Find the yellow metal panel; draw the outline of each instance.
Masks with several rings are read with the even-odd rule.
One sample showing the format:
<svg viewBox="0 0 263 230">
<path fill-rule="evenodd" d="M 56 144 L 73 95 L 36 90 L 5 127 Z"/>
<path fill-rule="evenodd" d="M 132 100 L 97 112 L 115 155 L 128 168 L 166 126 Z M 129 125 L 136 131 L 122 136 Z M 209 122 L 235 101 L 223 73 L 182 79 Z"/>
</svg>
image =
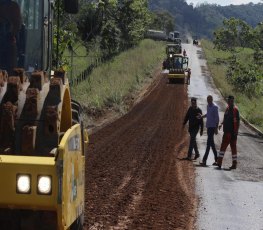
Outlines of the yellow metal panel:
<svg viewBox="0 0 263 230">
<path fill-rule="evenodd" d="M 183 78 L 181 79 L 185 78 L 185 75 L 184 74 L 168 74 L 168 78 Z"/>
<path fill-rule="evenodd" d="M 65 132 L 70 128 L 72 124 L 71 125 L 72 117 L 71 108 L 71 104 L 70 100 L 71 100 L 70 96 L 70 92 L 68 86 L 68 84 L 66 84 L 63 96 L 62 112 L 61 117 L 61 123 L 60 132 Z"/>
<path fill-rule="evenodd" d="M 37 210 L 55 210 L 57 203 L 57 179 L 55 162 L 53 157 L 48 158 L 46 157 L 37 157 L 15 156 L 8 156 L 0 155 L 0 181 L 1 185 L 0 194 L 0 207 L 13 208 L 17 209 L 19 208 Z M 40 175 L 50 175 L 52 178 L 52 191 L 51 195 L 42 195 L 38 194 L 37 189 L 37 177 Z M 21 194 L 17 193 L 16 184 L 17 174 L 29 174 L 31 177 L 31 190 L 30 194 Z"/>
<path fill-rule="evenodd" d="M 27 156 L 22 156 L 4 155 L 0 155 L 0 164 L 2 163 L 19 164 L 37 165 L 41 164 L 42 165 L 55 165 L 55 158 L 53 157 L 45 157 Z"/>
<path fill-rule="evenodd" d="M 84 195 L 85 165 L 85 156 L 82 155 L 82 144 L 81 129 L 79 124 L 77 124 L 67 131 L 63 137 L 59 146 L 59 160 L 63 160 L 63 183 L 62 188 L 63 188 L 61 213 L 60 213 L 62 221 L 60 224 L 66 229 L 73 223 L 80 214 L 84 212 L 83 208 L 84 206 Z"/>
</svg>

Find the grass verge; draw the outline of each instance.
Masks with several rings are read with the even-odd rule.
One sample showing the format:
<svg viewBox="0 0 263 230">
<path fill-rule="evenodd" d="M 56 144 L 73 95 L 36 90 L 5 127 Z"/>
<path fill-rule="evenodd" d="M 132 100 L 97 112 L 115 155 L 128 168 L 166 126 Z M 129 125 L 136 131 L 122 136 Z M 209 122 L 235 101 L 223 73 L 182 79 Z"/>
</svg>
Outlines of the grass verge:
<svg viewBox="0 0 263 230">
<path fill-rule="evenodd" d="M 215 83 L 217 87 L 225 98 L 228 95 L 234 95 L 236 99 L 236 103 L 238 106 L 241 113 L 248 121 L 254 125 L 263 132 L 263 96 L 255 97 L 250 98 L 240 92 L 234 91 L 233 87 L 228 83 L 226 79 L 227 63 L 227 59 L 231 56 L 230 52 L 219 51 L 213 48 L 213 43 L 210 41 L 202 40 L 202 47 L 204 51 L 207 60 L 208 66 L 211 72 Z M 252 62 L 252 57 L 253 51 L 250 49 L 240 49 L 236 57 L 245 65 Z"/>
<path fill-rule="evenodd" d="M 74 87 L 71 89 L 72 97 L 81 103 L 87 110 L 95 112 L 111 107 L 120 112 L 126 112 L 127 108 L 124 101 L 127 96 L 138 91 L 146 81 L 150 81 L 154 70 L 164 57 L 165 53 L 165 47 L 164 43 L 145 39 L 136 47 L 128 50 L 122 53 L 95 69 L 87 80 Z"/>
<path fill-rule="evenodd" d="M 63 57 L 67 64 L 67 70 L 69 79 L 71 79 L 79 75 L 85 70 L 86 70 L 89 65 L 94 64 L 99 57 L 101 57 L 101 54 L 99 50 L 98 43 L 94 42 L 92 42 L 92 46 L 88 48 L 89 52 L 87 52 L 87 49 L 82 42 L 78 42 L 74 44 L 72 51 L 69 51 L 67 48 L 65 51 Z"/>
</svg>

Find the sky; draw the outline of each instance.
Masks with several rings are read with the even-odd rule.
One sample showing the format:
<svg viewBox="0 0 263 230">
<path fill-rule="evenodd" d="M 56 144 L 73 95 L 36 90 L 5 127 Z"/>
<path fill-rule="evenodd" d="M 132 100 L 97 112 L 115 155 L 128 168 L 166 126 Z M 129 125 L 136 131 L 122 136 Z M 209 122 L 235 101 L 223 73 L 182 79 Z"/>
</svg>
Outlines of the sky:
<svg viewBox="0 0 263 230">
<path fill-rule="evenodd" d="M 205 2 L 209 4 L 216 4 L 221 5 L 223 6 L 232 4 L 235 5 L 247 4 L 251 2 L 255 4 L 260 2 L 263 3 L 263 1 L 261 0 L 186 0 L 187 4 L 192 3 L 195 5 L 198 3 L 203 3 Z"/>
</svg>

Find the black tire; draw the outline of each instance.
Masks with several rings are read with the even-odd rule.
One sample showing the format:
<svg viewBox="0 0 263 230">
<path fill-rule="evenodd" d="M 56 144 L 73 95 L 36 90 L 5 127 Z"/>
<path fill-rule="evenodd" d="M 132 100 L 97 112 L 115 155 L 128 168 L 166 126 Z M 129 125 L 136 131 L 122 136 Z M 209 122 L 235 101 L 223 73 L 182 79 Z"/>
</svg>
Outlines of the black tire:
<svg viewBox="0 0 263 230">
<path fill-rule="evenodd" d="M 81 121 L 80 113 L 76 110 L 72 109 L 72 121 L 77 121 L 77 123 L 80 123 Z"/>
<path fill-rule="evenodd" d="M 76 101 L 75 100 L 71 100 L 71 104 L 72 118 L 72 124 L 77 124 L 77 123 L 81 124 L 82 120 L 82 115 L 81 117 L 82 112 L 82 108 L 80 104 Z"/>
<path fill-rule="evenodd" d="M 84 140 L 84 125 L 83 121 L 82 112 L 83 111 L 81 106 L 77 101 L 73 100 L 71 100 L 71 104 L 72 118 L 72 125 L 79 124 L 80 124 L 81 128 L 81 132 L 82 138 L 81 137 L 83 149 L 83 155 L 85 155 L 85 150 L 84 145 L 85 147 Z"/>
<path fill-rule="evenodd" d="M 73 223 L 70 227 L 70 230 L 83 230 L 84 222 L 84 214 L 81 214 Z"/>
<path fill-rule="evenodd" d="M 77 110 L 80 114 L 82 112 L 82 108 L 80 104 L 76 101 L 75 100 L 71 100 L 71 105 L 72 109 Z"/>
</svg>

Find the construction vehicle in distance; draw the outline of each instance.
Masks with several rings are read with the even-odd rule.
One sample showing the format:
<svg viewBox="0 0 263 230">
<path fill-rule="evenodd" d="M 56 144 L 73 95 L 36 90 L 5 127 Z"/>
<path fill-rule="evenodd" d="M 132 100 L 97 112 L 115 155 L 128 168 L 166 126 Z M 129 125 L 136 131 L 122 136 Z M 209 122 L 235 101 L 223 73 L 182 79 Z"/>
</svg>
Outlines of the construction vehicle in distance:
<svg viewBox="0 0 263 230">
<path fill-rule="evenodd" d="M 175 54 L 170 60 L 170 65 L 168 70 L 169 70 L 167 77 L 170 83 L 176 82 L 178 81 L 184 83 L 187 77 L 188 72 L 188 61 L 189 63 L 188 57 L 186 57 L 181 54 Z"/>
<path fill-rule="evenodd" d="M 181 42 L 182 44 L 180 37 L 180 33 L 177 31 L 172 31 L 174 32 L 170 32 L 168 38 L 169 41 L 173 42 L 173 43 L 181 46 Z"/>
<path fill-rule="evenodd" d="M 173 40 L 174 44 L 182 45 L 180 44 L 182 43 L 180 38 L 176 38 Z"/>
<path fill-rule="evenodd" d="M 66 74 L 62 69 L 52 71 L 51 65 L 53 30 L 53 19 L 54 1 L 48 0 L 20 0 L 14 1 L 6 0 L 0 2 L 0 148 L 0 230 L 35 229 L 39 230 L 68 229 L 81 229 L 84 221 L 85 152 L 88 141 L 87 133 L 83 127 L 81 119 L 81 106 L 71 99 L 69 84 Z M 64 10 L 69 13 L 77 13 L 78 7 L 78 0 L 64 0 Z"/>
<path fill-rule="evenodd" d="M 197 47 L 199 43 L 198 40 L 197 36 L 193 36 L 193 45 L 197 45 Z"/>
<path fill-rule="evenodd" d="M 166 54 L 167 58 L 171 58 L 174 54 L 181 54 L 182 52 L 182 46 L 179 44 L 167 44 L 166 47 Z"/>
<path fill-rule="evenodd" d="M 164 75 L 168 78 L 169 82 L 169 83 L 180 82 L 185 83 L 186 79 L 188 79 L 188 74 L 190 74 L 188 66 L 188 61 L 189 63 L 188 57 L 184 56 L 181 54 L 171 54 L 173 55 L 169 55 L 163 63 L 163 70 Z"/>
<path fill-rule="evenodd" d="M 171 41 L 175 41 L 175 40 L 180 38 L 180 32 L 176 31 L 171 31 L 173 32 L 169 32 L 168 40 Z"/>
</svg>

